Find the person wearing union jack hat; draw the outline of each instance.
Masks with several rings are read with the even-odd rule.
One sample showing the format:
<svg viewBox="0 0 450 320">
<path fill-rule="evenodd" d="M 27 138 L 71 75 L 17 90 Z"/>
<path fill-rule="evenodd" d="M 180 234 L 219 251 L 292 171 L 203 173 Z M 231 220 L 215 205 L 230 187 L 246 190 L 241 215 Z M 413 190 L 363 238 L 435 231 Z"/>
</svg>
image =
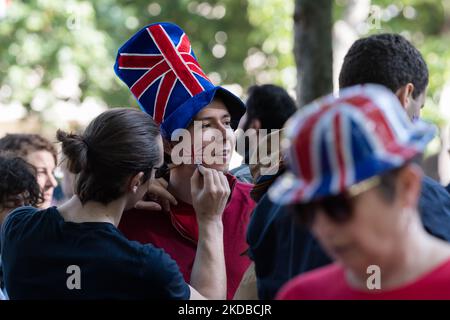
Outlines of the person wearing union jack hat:
<svg viewBox="0 0 450 320">
<path fill-rule="evenodd" d="M 450 299 L 450 245 L 426 232 L 420 220 L 418 209 L 422 172 L 416 162 L 435 133 L 434 127 L 419 121 L 414 124 L 409 120 L 395 95 L 385 87 L 371 84 L 351 87 L 341 91 L 338 99 L 331 95 L 318 100 L 307 106 L 292 117 L 285 128 L 284 152 L 289 170 L 279 178 L 269 190 L 269 197 L 276 203 L 290 206 L 300 222 L 308 226 L 328 254 L 336 260 L 333 264 L 303 274 L 288 282 L 278 294 L 278 299 Z"/>
<path fill-rule="evenodd" d="M 255 262 L 259 297 L 265 299 L 273 299 L 283 284 L 295 276 L 310 270 L 329 264 L 330 260 L 305 226 L 293 226 L 290 215 L 286 214 L 289 208 L 273 202 L 265 195 L 259 202 L 252 215 L 248 230 L 249 254 Z M 374 83 L 382 85 L 390 89 L 397 97 L 404 110 L 414 123 L 420 116 L 420 110 L 424 105 L 428 81 L 428 70 L 425 62 L 419 51 L 401 35 L 395 34 L 377 34 L 356 41 L 351 47 L 345 57 L 343 65 L 339 75 L 339 85 L 340 89 L 366 83 Z M 450 197 L 447 191 L 436 181 L 430 177 L 423 175 L 418 207 L 421 220 L 426 231 L 439 238 L 450 241 Z M 271 262 L 278 261 L 277 265 Z"/>
<path fill-rule="evenodd" d="M 239 98 L 224 88 L 213 84 L 201 68 L 185 32 L 175 24 L 165 22 L 148 25 L 134 35 L 119 49 L 114 69 L 119 78 L 127 85 L 143 111 L 149 114 L 159 124 L 166 148 L 166 152 L 171 154 L 171 162 L 168 182 L 161 182 L 173 196 L 171 207 L 163 201 L 163 206 L 149 209 L 139 206 L 125 214 L 119 227 L 128 238 L 143 243 L 150 243 L 165 250 L 176 260 L 187 282 L 194 277 L 193 271 L 199 232 L 205 232 L 199 229 L 198 218 L 199 212 L 208 211 L 219 211 L 222 215 L 224 247 L 224 255 L 226 263 L 227 299 L 232 297 L 244 272 L 250 263 L 249 259 L 242 254 L 246 249 L 245 235 L 250 213 L 255 205 L 249 195 L 252 186 L 238 181 L 231 175 L 227 173 L 235 143 L 234 130 L 245 111 L 245 106 Z M 195 184 L 207 200 L 196 204 L 192 202 Z M 217 194 L 219 189 L 228 190 L 225 196 L 226 202 L 221 202 Z"/>
</svg>

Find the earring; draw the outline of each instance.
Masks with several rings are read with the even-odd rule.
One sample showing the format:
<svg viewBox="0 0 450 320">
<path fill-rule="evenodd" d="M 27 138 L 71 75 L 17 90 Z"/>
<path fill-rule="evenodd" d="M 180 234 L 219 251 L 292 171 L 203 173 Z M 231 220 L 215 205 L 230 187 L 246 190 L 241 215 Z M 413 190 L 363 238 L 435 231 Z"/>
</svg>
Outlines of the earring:
<svg viewBox="0 0 450 320">
<path fill-rule="evenodd" d="M 137 186 L 134 186 L 133 188 L 133 192 L 136 193 L 137 191 Z"/>
</svg>

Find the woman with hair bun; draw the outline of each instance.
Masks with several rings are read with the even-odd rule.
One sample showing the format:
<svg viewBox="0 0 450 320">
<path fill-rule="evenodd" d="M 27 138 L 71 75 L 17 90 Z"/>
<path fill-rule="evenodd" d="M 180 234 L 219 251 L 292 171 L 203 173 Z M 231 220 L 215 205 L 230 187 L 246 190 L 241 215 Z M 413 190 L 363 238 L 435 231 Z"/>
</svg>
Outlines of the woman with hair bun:
<svg viewBox="0 0 450 320">
<path fill-rule="evenodd" d="M 154 179 L 155 172 L 163 162 L 163 147 L 158 127 L 150 116 L 138 110 L 118 108 L 106 111 L 93 120 L 81 136 L 57 130 L 57 140 L 62 143 L 62 149 L 68 169 L 76 175 L 74 197 L 60 206 L 41 210 L 31 207 L 21 207 L 11 212 L 4 224 L 1 237 L 3 248 L 2 256 L 5 287 L 10 299 L 188 299 L 203 298 L 224 299 L 226 294 L 226 279 L 223 249 L 222 217 L 217 211 L 206 213 L 198 217 L 200 241 L 192 274 L 191 286 L 186 283 L 175 262 L 164 251 L 149 244 L 143 245 L 127 239 L 117 228 L 124 210 L 132 208 L 145 194 Z M 230 190 L 220 185 L 214 186 L 214 192 L 209 192 L 210 184 L 199 173 L 191 179 L 193 197 L 196 202 L 224 207 Z"/>
</svg>

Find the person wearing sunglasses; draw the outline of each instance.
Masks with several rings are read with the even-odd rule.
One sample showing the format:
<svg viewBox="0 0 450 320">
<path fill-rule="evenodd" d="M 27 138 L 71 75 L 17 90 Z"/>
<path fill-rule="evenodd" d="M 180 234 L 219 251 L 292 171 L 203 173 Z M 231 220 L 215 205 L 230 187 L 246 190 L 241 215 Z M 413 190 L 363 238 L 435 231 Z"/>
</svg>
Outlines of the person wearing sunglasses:
<svg viewBox="0 0 450 320">
<path fill-rule="evenodd" d="M 421 186 L 422 171 L 416 163 L 423 153 L 428 142 L 433 138 L 435 130 L 432 126 L 419 121 L 414 124 L 409 120 L 395 95 L 384 87 L 377 85 L 360 85 L 341 90 L 339 99 L 330 95 L 314 102 L 295 114 L 286 126 L 285 154 L 289 170 L 279 178 L 269 190 L 269 197 L 276 203 L 290 206 L 294 215 L 302 224 L 307 225 L 325 250 L 336 261 L 330 265 L 302 274 L 289 281 L 278 293 L 278 299 L 450 299 L 450 244 L 426 232 L 422 224 L 418 209 Z"/>
<path fill-rule="evenodd" d="M 224 299 L 226 294 L 226 278 L 223 243 L 222 210 L 199 211 L 197 217 L 199 232 L 197 253 L 192 270 L 190 286 L 186 283 L 175 261 L 162 249 L 128 240 L 117 228 L 124 211 L 133 207 L 151 187 L 157 167 L 162 166 L 163 148 L 159 127 L 149 115 L 140 111 L 126 108 L 115 108 L 101 114 L 91 122 L 81 135 L 57 131 L 57 138 L 62 144 L 62 149 L 69 171 L 76 175 L 74 196 L 62 205 L 41 210 L 28 206 L 19 208 L 10 213 L 3 225 L 1 236 L 2 250 L 2 264 L 6 291 L 11 299 L 198 299 L 206 298 Z M 215 186 L 215 202 L 211 200 L 211 194 L 204 191 L 211 186 L 211 180 L 205 179 L 204 185 L 198 173 L 190 179 L 193 205 L 204 203 L 224 207 L 228 198 L 229 190 Z"/>
<path fill-rule="evenodd" d="M 291 278 L 304 272 L 330 263 L 330 258 L 326 255 L 305 226 L 293 225 L 291 217 L 284 206 L 274 203 L 265 194 L 259 202 L 252 215 L 247 234 L 250 255 L 255 263 L 259 297 L 263 299 L 273 299 L 283 284 Z M 429 78 L 427 65 L 420 52 L 408 41 L 399 34 L 376 34 L 358 40 L 352 45 L 345 57 L 339 76 L 339 89 L 361 84 L 372 83 L 382 85 L 390 89 L 397 97 L 405 112 L 413 123 L 419 118 L 421 109 L 424 105 Z M 450 241 L 450 195 L 439 182 L 424 174 L 422 180 L 421 192 L 418 205 L 420 217 L 426 231 L 432 235 L 444 240 Z"/>
</svg>

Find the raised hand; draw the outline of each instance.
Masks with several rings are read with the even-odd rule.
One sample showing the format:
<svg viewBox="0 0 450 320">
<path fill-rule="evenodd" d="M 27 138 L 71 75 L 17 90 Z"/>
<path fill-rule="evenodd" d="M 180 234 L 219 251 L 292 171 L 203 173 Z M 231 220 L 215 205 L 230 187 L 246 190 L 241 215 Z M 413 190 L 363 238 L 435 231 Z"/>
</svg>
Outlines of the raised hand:
<svg viewBox="0 0 450 320">
<path fill-rule="evenodd" d="M 191 193 L 193 205 L 197 215 L 197 220 L 214 220 L 221 219 L 224 210 L 230 193 L 230 188 L 227 180 L 224 174 L 214 169 L 206 168 L 200 165 L 199 165 L 191 178 Z"/>
</svg>

